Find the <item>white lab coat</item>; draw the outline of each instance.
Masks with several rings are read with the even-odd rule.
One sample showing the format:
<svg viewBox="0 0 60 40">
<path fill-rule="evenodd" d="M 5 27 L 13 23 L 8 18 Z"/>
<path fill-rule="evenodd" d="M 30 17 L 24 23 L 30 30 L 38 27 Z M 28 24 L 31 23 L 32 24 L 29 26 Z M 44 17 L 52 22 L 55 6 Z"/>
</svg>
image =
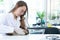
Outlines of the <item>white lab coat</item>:
<svg viewBox="0 0 60 40">
<path fill-rule="evenodd" d="M 24 29 L 19 28 L 20 24 L 19 19 L 20 21 L 20 17 L 17 18 L 17 20 L 15 20 L 13 14 L 11 13 L 8 13 L 4 14 L 0 14 L 0 33 L 4 33 L 2 34 L 7 33 L 13 33 L 14 31 L 18 34 L 25 34 L 23 30 Z"/>
</svg>

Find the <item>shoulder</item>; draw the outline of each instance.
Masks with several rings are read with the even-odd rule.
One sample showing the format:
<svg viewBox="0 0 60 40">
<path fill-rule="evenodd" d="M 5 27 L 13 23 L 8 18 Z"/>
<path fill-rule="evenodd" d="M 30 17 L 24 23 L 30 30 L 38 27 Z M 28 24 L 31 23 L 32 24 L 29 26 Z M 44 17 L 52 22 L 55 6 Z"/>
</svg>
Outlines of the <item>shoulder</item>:
<svg viewBox="0 0 60 40">
<path fill-rule="evenodd" d="M 7 17 L 8 14 L 0 14 L 0 23 L 5 23 L 7 19 L 8 15 Z"/>
<path fill-rule="evenodd" d="M 0 14 L 0 17 L 4 17 L 8 14 Z"/>
<path fill-rule="evenodd" d="M 9 16 L 9 13 L 3 13 L 5 14 L 0 14 L 0 18 L 3 18 L 1 19 L 6 18 Z"/>
</svg>

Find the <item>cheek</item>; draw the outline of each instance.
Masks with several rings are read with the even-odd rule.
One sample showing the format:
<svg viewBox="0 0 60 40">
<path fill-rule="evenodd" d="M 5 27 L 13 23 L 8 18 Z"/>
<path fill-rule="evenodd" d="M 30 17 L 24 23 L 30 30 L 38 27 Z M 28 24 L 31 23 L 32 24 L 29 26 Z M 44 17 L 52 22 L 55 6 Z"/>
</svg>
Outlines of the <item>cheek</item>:
<svg viewBox="0 0 60 40">
<path fill-rule="evenodd" d="M 20 13 L 22 15 L 25 13 Z"/>
<path fill-rule="evenodd" d="M 17 15 L 20 16 L 24 14 L 25 13 L 18 12 Z"/>
<path fill-rule="evenodd" d="M 16 13 L 18 15 L 20 15 L 21 11 L 20 13 L 20 10 L 17 10 Z"/>
<path fill-rule="evenodd" d="M 21 11 L 20 10 L 19 15 L 23 15 L 25 13 Z"/>
</svg>

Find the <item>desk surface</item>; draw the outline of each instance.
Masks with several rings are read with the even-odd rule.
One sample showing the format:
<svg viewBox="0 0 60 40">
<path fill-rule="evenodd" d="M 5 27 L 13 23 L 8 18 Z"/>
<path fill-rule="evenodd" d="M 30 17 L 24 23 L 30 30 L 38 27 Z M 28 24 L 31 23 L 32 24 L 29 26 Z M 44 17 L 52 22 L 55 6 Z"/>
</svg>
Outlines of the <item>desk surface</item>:
<svg viewBox="0 0 60 40">
<path fill-rule="evenodd" d="M 50 34 L 45 35 L 43 34 L 31 34 L 24 36 L 8 36 L 0 34 L 0 40 L 47 40 L 46 37 L 47 36 L 59 36 L 60 39 L 60 35 L 56 35 Z"/>
<path fill-rule="evenodd" d="M 0 40 L 28 40 L 28 36 L 30 35 L 25 35 L 23 36 L 19 35 L 9 36 L 1 34 L 0 35 Z"/>
</svg>

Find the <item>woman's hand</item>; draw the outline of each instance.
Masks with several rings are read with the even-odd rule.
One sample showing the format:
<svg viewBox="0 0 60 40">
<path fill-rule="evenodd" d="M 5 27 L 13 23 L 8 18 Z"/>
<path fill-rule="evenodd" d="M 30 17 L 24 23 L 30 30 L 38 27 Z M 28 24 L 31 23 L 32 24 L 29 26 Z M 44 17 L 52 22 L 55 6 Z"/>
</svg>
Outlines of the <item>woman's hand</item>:
<svg viewBox="0 0 60 40">
<path fill-rule="evenodd" d="M 14 31 L 18 34 L 22 34 L 25 35 L 29 34 L 29 31 L 26 29 L 18 28 L 16 27 Z"/>
<path fill-rule="evenodd" d="M 25 35 L 25 31 L 23 29 L 19 28 L 16 27 L 14 31 L 18 34 L 23 35 Z"/>
<path fill-rule="evenodd" d="M 23 30 L 25 34 L 25 35 L 29 34 L 29 31 L 27 29 L 23 29 Z"/>
</svg>

